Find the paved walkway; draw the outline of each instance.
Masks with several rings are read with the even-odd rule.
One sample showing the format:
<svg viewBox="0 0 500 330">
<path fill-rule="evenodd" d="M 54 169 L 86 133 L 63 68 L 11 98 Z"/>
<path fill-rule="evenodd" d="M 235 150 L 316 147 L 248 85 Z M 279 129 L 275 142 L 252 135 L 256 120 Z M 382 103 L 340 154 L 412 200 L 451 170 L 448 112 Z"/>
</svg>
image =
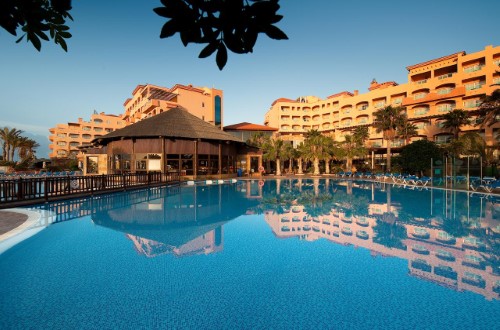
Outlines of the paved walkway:
<svg viewBox="0 0 500 330">
<path fill-rule="evenodd" d="M 2 235 L 22 225 L 27 219 L 28 221 L 28 215 L 21 213 L 17 212 L 7 211 L 0 210 L 0 235 Z"/>
</svg>

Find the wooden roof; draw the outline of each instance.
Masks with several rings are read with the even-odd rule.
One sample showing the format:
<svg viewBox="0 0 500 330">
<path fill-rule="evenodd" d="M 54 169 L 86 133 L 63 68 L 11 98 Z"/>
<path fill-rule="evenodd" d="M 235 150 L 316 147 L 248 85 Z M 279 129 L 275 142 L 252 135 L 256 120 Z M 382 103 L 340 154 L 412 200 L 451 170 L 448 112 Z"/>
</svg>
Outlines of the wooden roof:
<svg viewBox="0 0 500 330">
<path fill-rule="evenodd" d="M 191 114 L 185 108 L 177 107 L 117 130 L 95 139 L 91 142 L 101 144 L 105 141 L 114 140 L 125 138 L 167 137 L 193 139 L 214 140 L 224 141 L 245 142 L 240 139 L 230 134 L 223 131 L 211 124 Z"/>
</svg>

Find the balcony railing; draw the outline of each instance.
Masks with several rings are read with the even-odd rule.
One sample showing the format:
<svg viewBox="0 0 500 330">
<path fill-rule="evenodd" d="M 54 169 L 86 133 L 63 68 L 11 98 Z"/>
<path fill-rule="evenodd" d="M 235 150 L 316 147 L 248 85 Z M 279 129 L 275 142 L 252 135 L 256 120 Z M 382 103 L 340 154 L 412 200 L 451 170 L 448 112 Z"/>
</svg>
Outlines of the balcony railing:
<svg viewBox="0 0 500 330">
<path fill-rule="evenodd" d="M 453 73 L 448 73 L 446 74 L 444 74 L 436 77 L 438 78 L 436 79 L 440 80 L 452 77 L 455 74 Z"/>
<path fill-rule="evenodd" d="M 464 68 L 464 72 L 466 73 L 470 73 L 475 72 L 480 70 L 485 66 L 481 64 L 482 65 L 475 65 Z"/>
</svg>

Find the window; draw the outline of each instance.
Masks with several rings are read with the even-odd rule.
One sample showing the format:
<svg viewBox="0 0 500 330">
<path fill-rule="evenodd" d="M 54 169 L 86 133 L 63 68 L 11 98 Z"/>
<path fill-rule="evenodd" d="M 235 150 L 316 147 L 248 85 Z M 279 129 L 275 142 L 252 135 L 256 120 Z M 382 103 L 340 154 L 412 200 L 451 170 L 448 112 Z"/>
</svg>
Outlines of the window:
<svg viewBox="0 0 500 330">
<path fill-rule="evenodd" d="M 66 142 L 60 141 L 56 143 L 58 144 L 56 145 L 61 146 L 66 146 Z"/>
<path fill-rule="evenodd" d="M 435 143 L 438 144 L 442 144 L 451 142 L 452 136 L 450 135 L 437 135 L 439 136 L 435 136 Z"/>
<path fill-rule="evenodd" d="M 442 88 L 438 90 L 437 89 L 437 94 L 443 95 L 441 94 L 447 94 L 449 93 L 454 89 L 450 87 L 445 87 L 447 88 Z"/>
<path fill-rule="evenodd" d="M 419 115 L 423 115 L 429 112 L 429 107 L 419 107 L 414 109 L 414 115 L 419 116 Z"/>
<path fill-rule="evenodd" d="M 103 131 L 103 128 L 97 127 L 93 130 L 96 132 L 100 132 Z"/>
<path fill-rule="evenodd" d="M 449 112 L 455 109 L 455 104 L 442 104 L 437 106 L 437 111 L 440 112 Z"/>
<path fill-rule="evenodd" d="M 466 90 L 473 90 L 482 88 L 482 87 L 485 83 L 484 81 L 480 81 L 478 82 L 474 82 L 466 84 L 465 85 Z"/>
<path fill-rule="evenodd" d="M 78 142 L 71 142 L 70 145 L 72 147 L 76 147 L 80 145 Z"/>
<path fill-rule="evenodd" d="M 214 124 L 217 126 L 221 126 L 222 110 L 221 97 L 217 95 L 216 97 L 215 95 L 215 110 L 214 108 L 215 114 L 215 120 Z"/>
<path fill-rule="evenodd" d="M 425 98 L 427 96 L 427 92 L 422 92 L 414 94 L 414 98 L 415 100 Z"/>
<path fill-rule="evenodd" d="M 477 99 L 475 100 L 470 100 L 464 101 L 464 108 L 474 108 L 480 106 L 481 101 Z"/>
<path fill-rule="evenodd" d="M 103 120 L 101 119 L 94 119 L 94 123 L 97 124 L 102 124 L 103 122 Z"/>
<path fill-rule="evenodd" d="M 84 134 L 82 135 L 83 139 L 91 139 L 91 135 L 89 134 Z"/>
<path fill-rule="evenodd" d="M 71 139 L 77 139 L 81 136 L 78 134 L 74 134 L 72 133 L 69 135 Z"/>
<path fill-rule="evenodd" d="M 57 137 L 64 138 L 66 137 L 66 134 L 64 133 L 59 133 L 58 132 Z"/>
<path fill-rule="evenodd" d="M 92 128 L 88 126 L 84 126 L 83 125 L 82 130 L 86 131 L 90 131 L 91 129 Z"/>
<path fill-rule="evenodd" d="M 113 132 L 113 129 L 109 128 L 106 128 L 105 131 L 108 132 Z"/>
</svg>

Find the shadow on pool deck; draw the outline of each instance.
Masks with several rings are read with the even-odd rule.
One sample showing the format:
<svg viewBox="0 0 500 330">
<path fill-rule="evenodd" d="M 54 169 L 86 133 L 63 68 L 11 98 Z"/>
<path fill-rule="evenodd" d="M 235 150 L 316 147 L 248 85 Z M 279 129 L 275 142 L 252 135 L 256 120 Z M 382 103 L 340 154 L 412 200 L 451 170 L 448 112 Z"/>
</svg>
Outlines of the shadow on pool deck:
<svg viewBox="0 0 500 330">
<path fill-rule="evenodd" d="M 21 213 L 9 211 L 4 211 L 0 210 L 0 235 L 2 235 L 18 227 L 24 223 L 28 219 L 28 215 Z"/>
</svg>

